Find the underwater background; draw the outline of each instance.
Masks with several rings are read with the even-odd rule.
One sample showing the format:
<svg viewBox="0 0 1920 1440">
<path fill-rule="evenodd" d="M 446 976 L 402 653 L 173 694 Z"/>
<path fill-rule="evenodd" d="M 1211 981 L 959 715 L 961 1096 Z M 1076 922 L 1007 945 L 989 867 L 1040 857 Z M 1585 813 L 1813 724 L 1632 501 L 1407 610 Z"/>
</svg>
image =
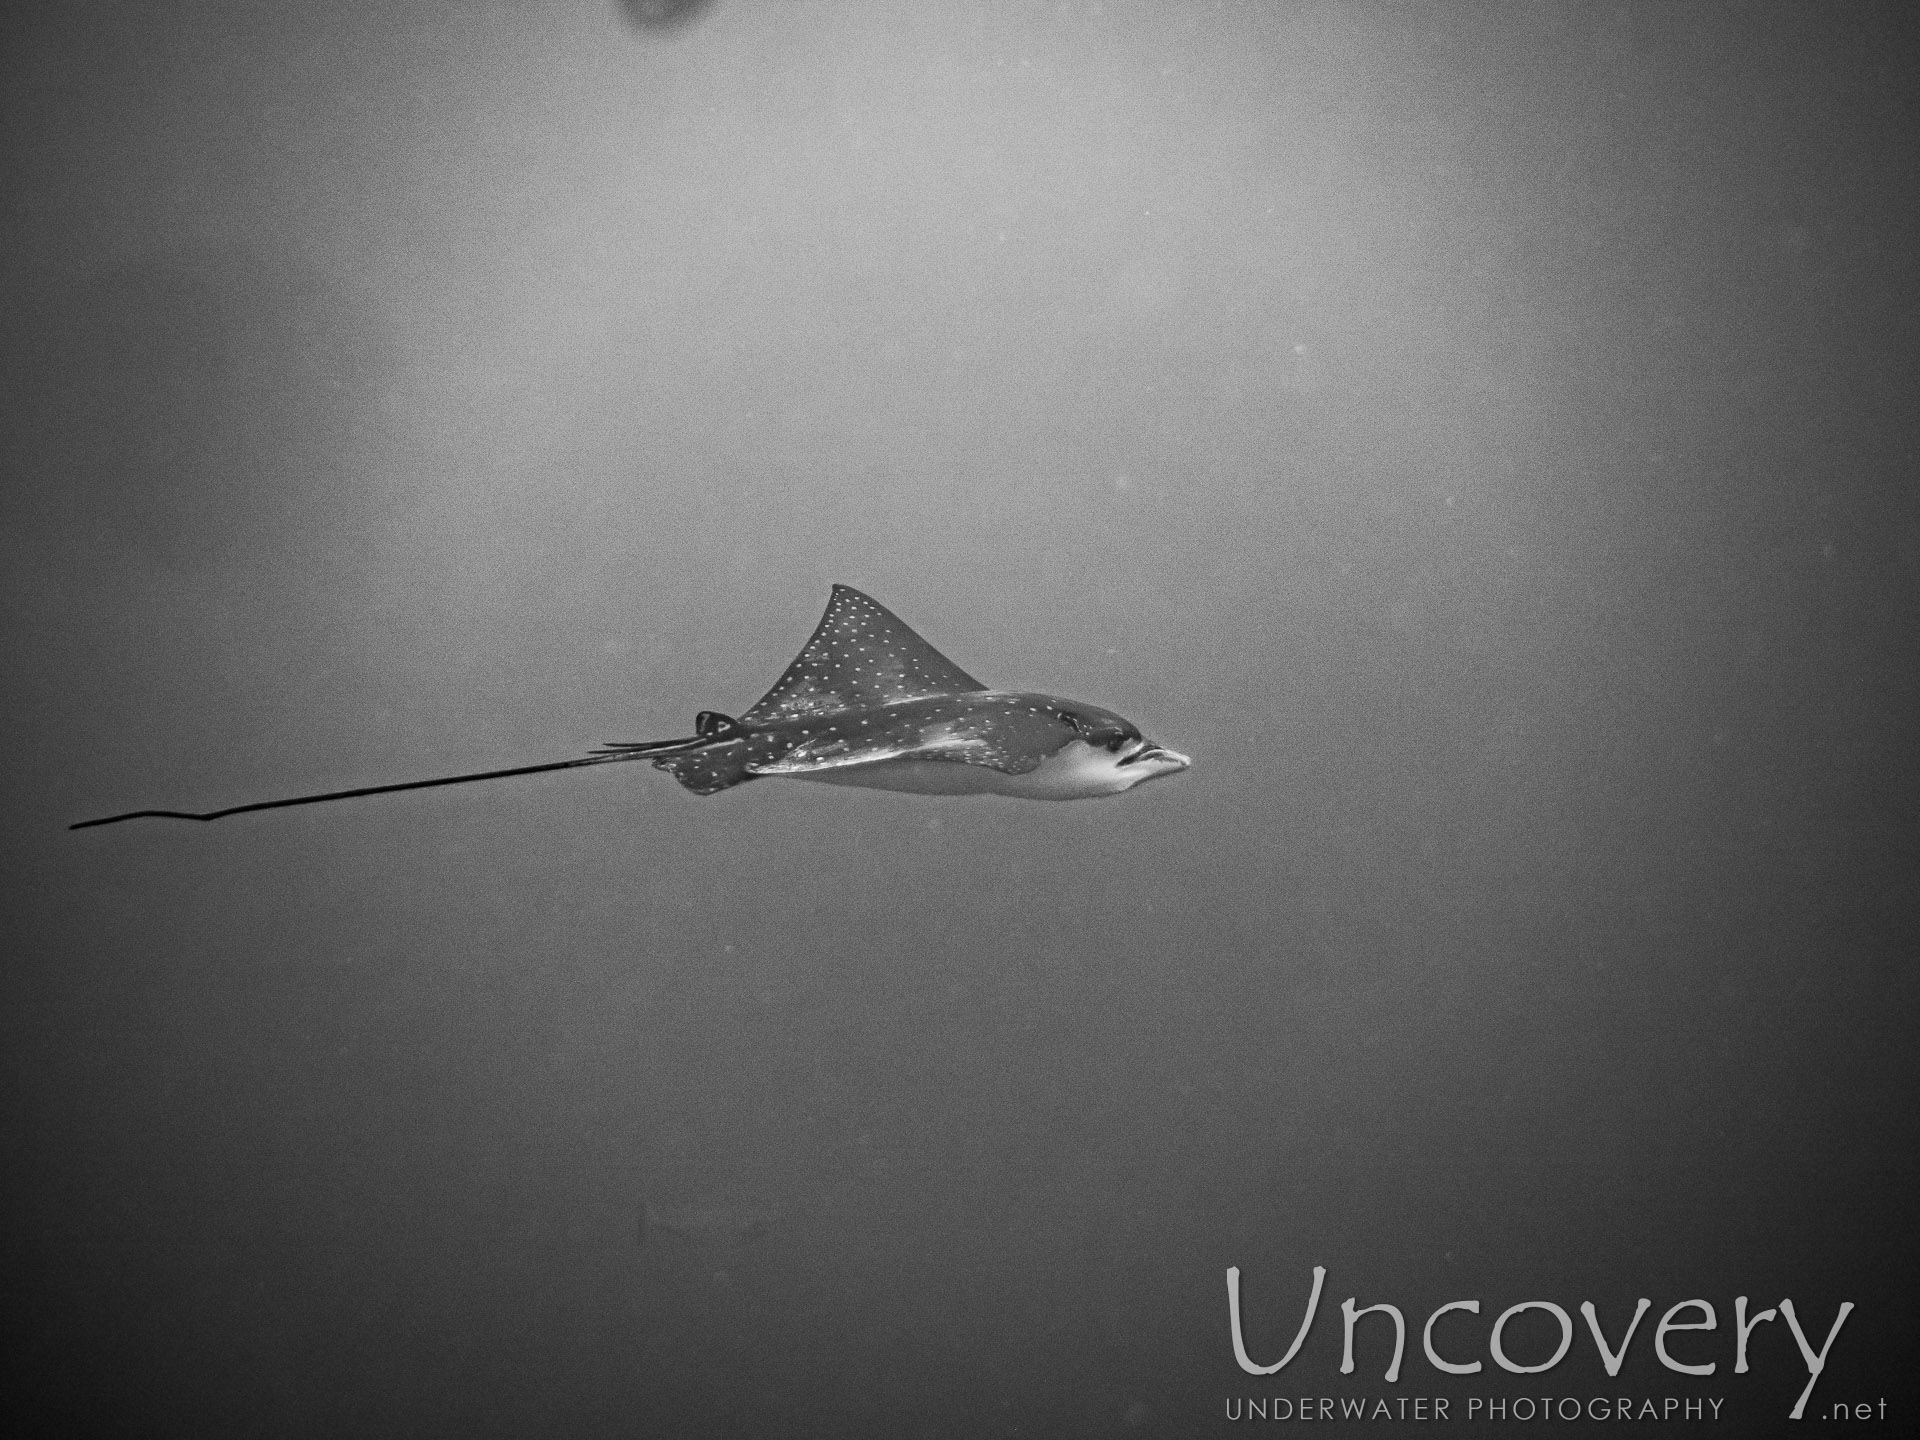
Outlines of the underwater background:
<svg viewBox="0 0 1920 1440">
<path fill-rule="evenodd" d="M 4 1327 L 23 1431 L 136 1436 L 1148 1436 L 1214 1433 L 1251 1397 L 1447 1397 L 1458 1434 L 1473 1396 L 1721 1397 L 1724 1432 L 1776 1434 L 1808 1377 L 1785 1322 L 1760 1324 L 1734 1374 L 1734 1299 L 1793 1300 L 1815 1348 L 1851 1301 L 1807 1410 L 1884 1400 L 1889 1424 L 1915 1415 L 1916 941 L 1920 941 L 1915 28 L 1902 6 L 1790 4 L 519 3 L 167 4 L 40 6 L 2 21 L 5 635 Z M 65 826 L 143 805 L 191 809 L 571 757 L 600 742 L 684 736 L 699 708 L 739 713 L 805 642 L 835 581 L 860 586 L 985 683 L 1102 704 L 1194 759 L 1193 770 L 1116 799 L 1051 806 L 761 782 L 703 800 L 637 764 L 186 825 Z M 1574 1347 L 1552 1372 L 1517 1377 L 1487 1358 L 1492 1319 L 1534 1299 L 1573 1313 Z M 1328 1270 L 1317 1322 L 1287 1370 L 1258 1380 L 1235 1363 L 1223 1278 L 1240 1267 L 1247 1349 L 1271 1365 L 1295 1334 L 1315 1265 Z M 1359 1321 L 1354 1374 L 1339 1373 L 1345 1298 L 1406 1312 L 1406 1362 L 1392 1384 L 1387 1317 Z M 1709 1378 L 1662 1366 L 1653 1327 L 1695 1297 L 1719 1328 L 1665 1339 Z M 1576 1308 L 1591 1299 L 1615 1343 L 1639 1296 L 1654 1302 L 1612 1378 Z M 1439 1304 L 1473 1298 L 1436 1333 L 1470 1378 L 1428 1364 L 1419 1328 Z M 1557 1343 L 1539 1309 L 1506 1332 L 1531 1364 Z"/>
</svg>

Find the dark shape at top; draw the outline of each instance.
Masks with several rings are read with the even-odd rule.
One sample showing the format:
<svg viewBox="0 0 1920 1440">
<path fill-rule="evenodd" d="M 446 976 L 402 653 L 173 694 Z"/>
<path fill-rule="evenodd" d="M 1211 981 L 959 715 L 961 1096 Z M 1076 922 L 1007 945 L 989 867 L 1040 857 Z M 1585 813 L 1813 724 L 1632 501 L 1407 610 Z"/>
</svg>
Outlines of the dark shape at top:
<svg viewBox="0 0 1920 1440">
<path fill-rule="evenodd" d="M 621 10 L 630 24 L 643 31 L 662 32 L 684 27 L 710 6 L 712 0 L 621 0 Z"/>
</svg>

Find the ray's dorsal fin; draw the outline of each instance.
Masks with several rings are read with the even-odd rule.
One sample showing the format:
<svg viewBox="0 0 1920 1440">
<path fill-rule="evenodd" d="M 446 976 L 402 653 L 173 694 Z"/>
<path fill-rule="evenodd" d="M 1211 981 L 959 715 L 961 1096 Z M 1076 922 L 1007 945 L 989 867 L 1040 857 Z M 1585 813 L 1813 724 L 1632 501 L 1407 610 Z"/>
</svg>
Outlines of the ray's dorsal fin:
<svg viewBox="0 0 1920 1440">
<path fill-rule="evenodd" d="M 743 722 L 762 725 L 809 715 L 827 715 L 942 695 L 986 691 L 987 687 L 948 660 L 882 605 L 850 586 L 835 584 L 828 606 L 812 637 L 771 690 L 742 715 Z"/>
</svg>

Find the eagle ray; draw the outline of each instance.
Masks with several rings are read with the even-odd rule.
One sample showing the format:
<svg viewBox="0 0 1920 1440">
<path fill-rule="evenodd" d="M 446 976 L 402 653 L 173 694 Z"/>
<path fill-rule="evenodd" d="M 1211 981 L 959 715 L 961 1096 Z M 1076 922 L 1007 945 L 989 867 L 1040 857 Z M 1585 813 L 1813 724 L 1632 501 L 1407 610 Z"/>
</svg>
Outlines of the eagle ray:
<svg viewBox="0 0 1920 1440">
<path fill-rule="evenodd" d="M 1190 758 L 1149 741 L 1133 723 L 1109 710 L 1045 694 L 992 690 L 958 667 L 883 606 L 855 588 L 838 583 L 813 635 L 771 689 L 737 718 L 715 711 L 699 711 L 692 737 L 640 742 L 610 742 L 574 759 L 254 802 L 208 812 L 147 809 L 76 822 L 74 830 L 145 817 L 208 821 L 248 812 L 645 759 L 696 794 L 709 795 L 755 779 L 779 777 L 934 795 L 996 794 L 1018 798 L 1065 800 L 1121 793 L 1144 781 L 1188 769 Z"/>
</svg>

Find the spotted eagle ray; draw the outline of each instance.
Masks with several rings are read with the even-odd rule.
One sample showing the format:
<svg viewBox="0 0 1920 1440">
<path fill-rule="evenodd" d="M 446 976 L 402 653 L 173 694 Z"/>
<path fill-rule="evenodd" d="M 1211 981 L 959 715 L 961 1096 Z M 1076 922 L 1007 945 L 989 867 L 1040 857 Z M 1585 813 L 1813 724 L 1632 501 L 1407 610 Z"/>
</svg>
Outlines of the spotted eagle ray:
<svg viewBox="0 0 1920 1440">
<path fill-rule="evenodd" d="M 758 778 L 780 777 L 934 795 L 992 795 L 1064 801 L 1121 793 L 1147 780 L 1187 769 L 1190 758 L 1147 740 L 1137 726 L 1110 710 L 1044 694 L 991 690 L 953 664 L 886 608 L 851 586 L 837 584 L 814 634 L 770 691 L 737 718 L 709 710 L 698 713 L 693 736 L 669 740 L 606 744 L 577 759 L 250 803 L 210 812 L 140 810 L 76 823 L 72 830 L 144 817 L 209 821 L 240 813 L 633 760 L 648 760 L 697 795 L 709 795 Z"/>
</svg>

